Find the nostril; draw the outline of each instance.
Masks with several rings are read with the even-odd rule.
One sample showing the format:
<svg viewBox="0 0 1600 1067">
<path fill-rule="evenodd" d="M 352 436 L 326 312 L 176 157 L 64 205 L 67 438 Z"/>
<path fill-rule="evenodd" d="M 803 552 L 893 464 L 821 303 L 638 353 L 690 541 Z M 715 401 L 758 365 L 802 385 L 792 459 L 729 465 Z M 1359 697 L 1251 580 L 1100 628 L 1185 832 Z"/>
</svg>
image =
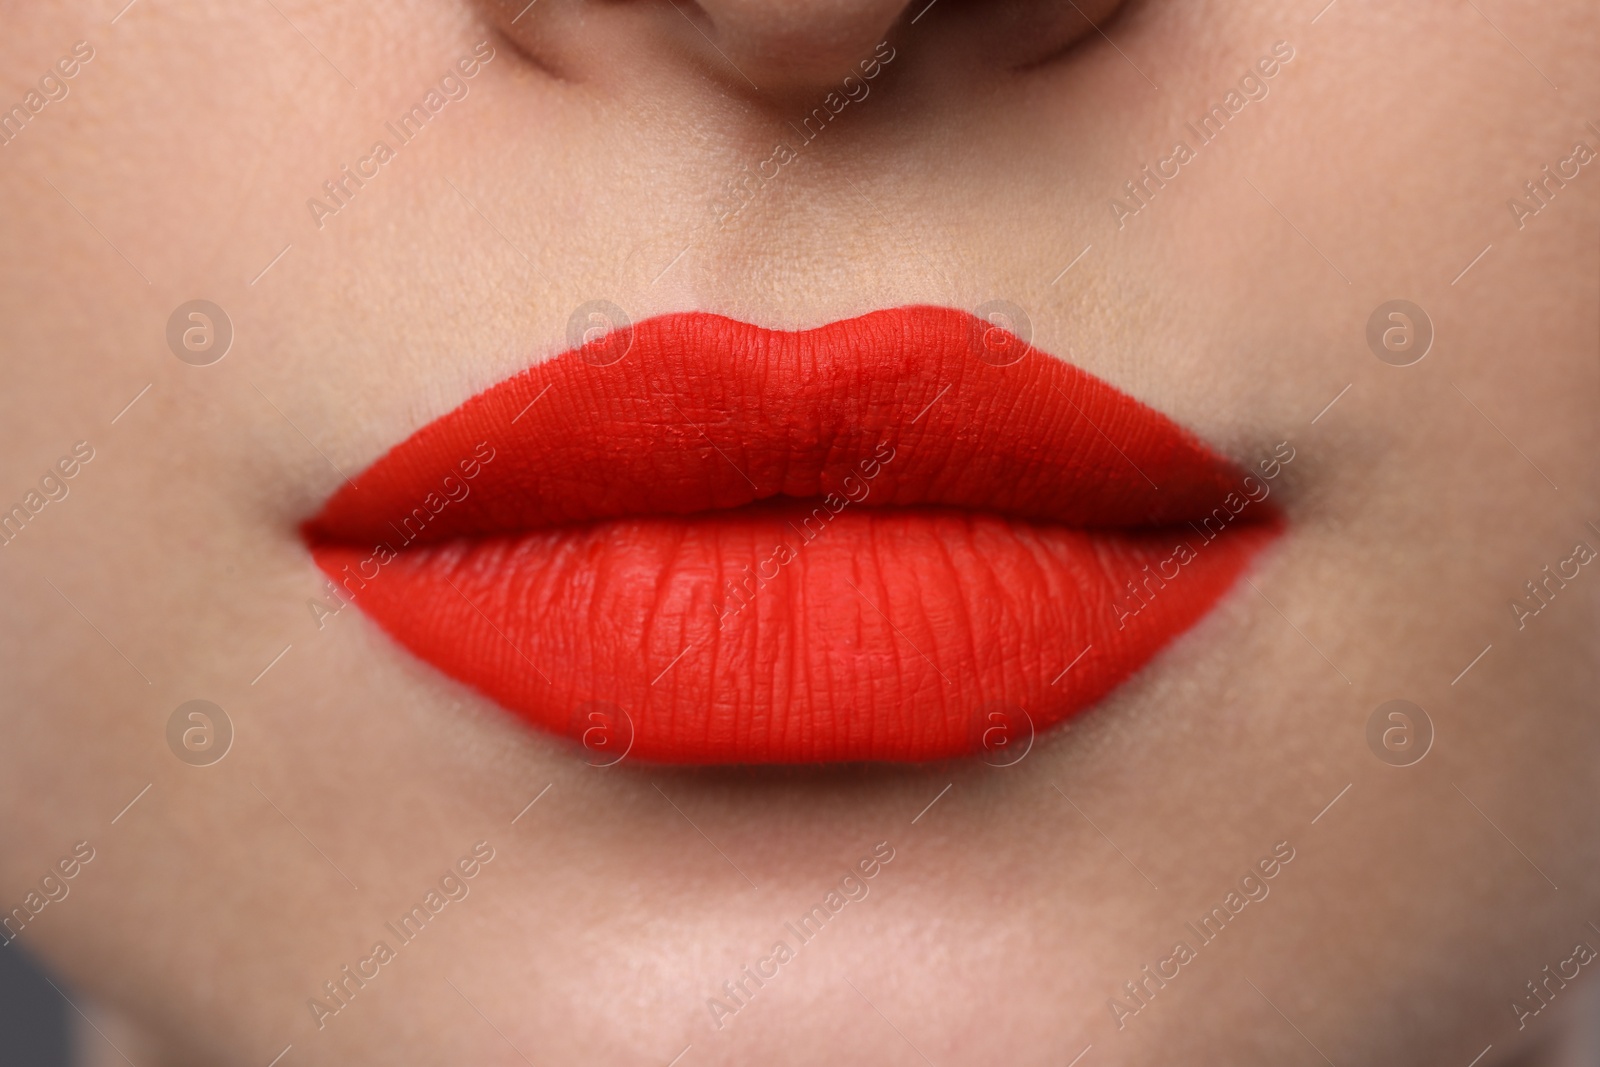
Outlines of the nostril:
<svg viewBox="0 0 1600 1067">
<path fill-rule="evenodd" d="M 939 6 L 950 5 L 952 9 L 945 14 L 953 21 L 962 20 L 968 23 L 967 40 L 987 42 L 986 52 L 997 64 L 1013 70 L 1032 66 L 1052 60 L 1085 39 L 1100 34 L 1105 26 L 1131 6 L 1127 0 L 983 0 L 935 0 Z"/>
</svg>

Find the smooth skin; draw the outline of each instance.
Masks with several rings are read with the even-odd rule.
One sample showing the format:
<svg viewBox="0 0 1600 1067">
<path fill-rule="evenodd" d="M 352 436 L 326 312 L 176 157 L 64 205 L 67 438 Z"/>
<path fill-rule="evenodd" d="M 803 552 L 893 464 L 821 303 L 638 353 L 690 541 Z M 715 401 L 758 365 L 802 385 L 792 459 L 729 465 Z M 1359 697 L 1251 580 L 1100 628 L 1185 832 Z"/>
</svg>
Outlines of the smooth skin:
<svg viewBox="0 0 1600 1067">
<path fill-rule="evenodd" d="M 1596 562 L 1515 612 L 1527 582 L 1600 545 L 1597 445 L 1600 160 L 1534 198 L 1523 186 L 1600 143 L 1600 10 L 1590 3 L 1163 0 L 1083 7 L 1102 29 L 1042 2 L 779 0 L 314 3 L 97 2 L 83 7 L 7 3 L 0 61 L 7 107 L 85 40 L 94 54 L 1 150 L 0 506 L 21 502 L 80 440 L 94 453 L 1 549 L 0 907 L 15 908 L 84 840 L 95 853 L 18 937 L 125 1027 L 110 1031 L 136 1063 L 333 1064 L 972 1063 L 1103 1064 L 1465 1064 L 1491 1044 L 1484 1067 L 1556 1039 L 1597 962 L 1533 1016 L 1526 983 L 1600 942 Z M 389 446 L 488 386 L 563 348 L 572 311 L 603 298 L 635 317 L 698 308 L 790 330 L 910 302 L 969 308 L 1000 298 L 1026 309 L 1036 343 L 1169 414 L 1247 465 L 1291 441 L 1295 456 L 1276 485 L 1289 530 L 1221 607 L 1096 710 L 1038 741 L 1020 764 L 701 773 L 592 763 L 409 657 L 352 608 L 336 614 L 295 526 Z M 882 841 L 895 857 L 730 1019 L 707 1006 Z M 321 1028 L 308 1000 L 361 959 L 481 841 L 494 857 Z M 1153 967 L 1281 841 L 1294 859 L 1133 1016 L 1107 1004 Z M 494 55 L 333 214 L 307 206 L 483 41 Z M 196 297 L 222 306 L 235 336 L 220 362 L 194 367 L 168 349 L 168 317 Z M 1435 339 L 1415 366 L 1389 366 L 1367 344 L 1368 317 L 1396 298 L 1423 307 Z M 168 718 L 192 698 L 222 706 L 235 733 L 222 761 L 195 767 L 168 747 Z M 1420 763 L 1392 767 L 1368 745 L 1368 719 L 1392 698 L 1424 708 L 1435 738 Z M 1280 42 L 1294 53 L 1207 145 L 1186 131 Z M 1124 187 L 1183 140 L 1195 154 L 1133 213 Z M 729 218 L 729 188 L 782 143 L 796 152 Z M 845 91 L 856 95 L 803 147 L 801 120 Z M 886 40 L 895 57 L 864 82 L 859 64 Z"/>
</svg>

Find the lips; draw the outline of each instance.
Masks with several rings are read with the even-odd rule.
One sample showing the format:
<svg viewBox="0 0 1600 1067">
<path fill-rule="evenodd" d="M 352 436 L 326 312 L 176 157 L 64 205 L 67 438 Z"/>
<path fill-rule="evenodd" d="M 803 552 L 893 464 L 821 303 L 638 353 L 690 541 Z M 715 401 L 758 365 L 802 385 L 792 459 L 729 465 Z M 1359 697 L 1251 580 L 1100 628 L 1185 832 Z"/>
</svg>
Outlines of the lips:
<svg viewBox="0 0 1600 1067">
<path fill-rule="evenodd" d="M 665 315 L 600 337 L 491 387 L 401 442 L 340 491 L 302 529 L 315 560 L 354 604 L 412 653 L 538 727 L 619 757 L 688 764 L 919 761 L 1011 749 L 1095 703 L 1209 611 L 1282 525 L 1242 473 L 1168 418 L 1091 375 L 959 310 L 909 306 L 796 332 L 774 331 L 705 313 Z"/>
</svg>

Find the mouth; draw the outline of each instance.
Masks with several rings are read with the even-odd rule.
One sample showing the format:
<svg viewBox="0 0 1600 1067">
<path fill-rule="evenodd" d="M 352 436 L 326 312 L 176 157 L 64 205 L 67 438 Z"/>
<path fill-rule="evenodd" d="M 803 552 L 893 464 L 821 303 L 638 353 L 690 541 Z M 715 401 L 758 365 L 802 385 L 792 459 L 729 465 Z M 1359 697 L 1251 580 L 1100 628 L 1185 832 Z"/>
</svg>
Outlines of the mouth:
<svg viewBox="0 0 1600 1067">
<path fill-rule="evenodd" d="M 906 306 L 797 332 L 771 330 L 706 313 L 671 314 L 587 337 L 570 350 L 491 387 L 410 436 L 337 492 L 301 529 L 316 562 L 350 601 L 410 652 L 536 727 L 581 743 L 594 756 L 697 765 L 912 761 L 1025 752 L 1033 737 L 1093 705 L 1209 612 L 1283 526 L 1263 478 L 1242 472 L 1168 417 L 1004 329 L 956 309 Z"/>
</svg>

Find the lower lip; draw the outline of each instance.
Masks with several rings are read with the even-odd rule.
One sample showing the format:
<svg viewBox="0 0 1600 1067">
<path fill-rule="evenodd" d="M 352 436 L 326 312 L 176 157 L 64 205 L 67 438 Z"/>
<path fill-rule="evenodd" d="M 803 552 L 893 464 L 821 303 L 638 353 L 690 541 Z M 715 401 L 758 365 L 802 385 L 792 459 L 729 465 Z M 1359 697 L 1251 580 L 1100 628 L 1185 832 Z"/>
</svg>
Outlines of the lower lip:
<svg viewBox="0 0 1600 1067">
<path fill-rule="evenodd" d="M 931 445 L 923 437 L 919 459 L 902 438 L 847 455 L 853 489 L 810 501 L 778 497 L 714 511 L 706 499 L 651 505 L 648 515 L 604 515 L 607 505 L 585 504 L 597 517 L 535 529 L 472 531 L 519 489 L 507 454 L 508 416 L 568 373 L 594 374 L 571 352 L 481 395 L 437 423 L 434 440 L 405 442 L 308 524 L 313 557 L 365 612 L 411 652 L 544 729 L 584 743 L 592 763 L 628 758 L 678 764 L 922 761 L 977 754 L 1010 761 L 1043 731 L 1099 701 L 1210 610 L 1280 529 L 1263 504 L 1252 504 L 1260 521 L 1230 522 L 1219 532 L 1169 520 L 1110 530 L 930 502 L 900 505 Z M 434 529 L 458 534 L 409 544 L 389 535 L 375 563 L 370 519 L 396 510 L 376 498 L 409 499 L 453 459 L 418 477 L 435 456 L 467 455 L 478 433 L 497 443 L 465 502 L 441 504 Z M 965 396 L 943 396 L 942 425 L 955 437 L 986 374 L 1016 386 L 1013 367 L 950 368 L 934 353 L 910 375 L 930 388 L 959 377 Z M 1032 350 L 1031 388 L 1060 379 L 1075 396 L 1084 373 Z M 712 451 L 694 461 L 767 484 L 746 451 L 742 466 Z M 1212 458 L 1196 500 L 1237 478 Z M 682 395 L 665 408 L 718 444 Z M 734 403 L 771 403 L 771 378 L 756 374 L 762 386 Z M 1117 393 L 1119 405 L 1170 426 L 1164 417 Z M 1171 469 L 1155 479 L 1172 485 L 1167 501 L 1184 492 Z M 591 424 L 580 428 L 601 441 L 618 427 Z M 730 380 L 718 377 L 719 403 L 729 403 Z M 1163 444 L 1146 464 L 1179 450 Z M 590 398 L 590 423 L 605 404 Z M 852 366 L 872 357 L 851 351 Z"/>
</svg>

